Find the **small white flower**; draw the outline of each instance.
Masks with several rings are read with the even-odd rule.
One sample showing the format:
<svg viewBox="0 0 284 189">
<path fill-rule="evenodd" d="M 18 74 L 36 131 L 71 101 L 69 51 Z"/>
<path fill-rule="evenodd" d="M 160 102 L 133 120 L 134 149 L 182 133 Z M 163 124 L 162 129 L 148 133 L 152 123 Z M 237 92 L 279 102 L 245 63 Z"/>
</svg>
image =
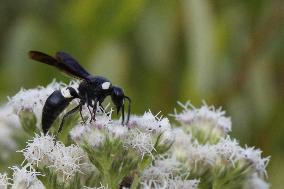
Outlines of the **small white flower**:
<svg viewBox="0 0 284 189">
<path fill-rule="evenodd" d="M 114 122 L 111 124 L 107 125 L 107 127 L 106 128 L 110 136 L 114 138 L 125 138 L 128 133 L 129 129 L 125 126 L 121 125 L 120 122 Z"/>
<path fill-rule="evenodd" d="M 62 177 L 62 181 L 66 181 L 73 177 L 77 172 L 82 173 L 82 169 L 83 170 L 90 165 L 83 150 L 79 146 L 75 145 L 68 146 L 66 147 L 62 142 L 58 141 L 55 143 L 53 136 L 41 134 L 42 135 L 36 135 L 33 140 L 31 140 L 27 143 L 27 147 L 21 151 L 24 155 L 26 160 L 30 163 L 34 164 L 41 167 L 46 166 L 53 170 L 55 170 L 58 175 Z"/>
<path fill-rule="evenodd" d="M 62 143 L 58 142 L 57 142 L 52 152 L 50 157 L 52 160 L 52 164 L 47 167 L 49 167 L 55 170 L 55 172 L 61 176 L 62 176 L 63 182 L 68 180 L 70 179 L 78 172 L 82 173 L 81 169 L 84 164 L 85 155 L 84 152 L 79 146 L 73 145 L 66 147 Z"/>
<path fill-rule="evenodd" d="M 170 179 L 168 182 L 168 187 L 166 188 L 171 189 L 197 189 L 199 184 L 200 180 L 196 179 L 190 180 L 184 180 L 178 177 L 173 178 L 175 179 Z"/>
<path fill-rule="evenodd" d="M 143 189 L 197 189 L 200 181 L 196 179 L 190 180 L 184 180 L 177 176 L 178 177 L 176 177 L 172 179 L 163 179 L 158 182 L 155 180 L 142 181 L 141 184 L 143 187 Z"/>
<path fill-rule="evenodd" d="M 27 144 L 26 148 L 20 151 L 21 152 L 22 152 L 25 158 L 28 162 L 32 164 L 36 163 L 37 167 L 38 166 L 40 162 L 42 166 L 47 165 L 51 162 L 50 156 L 53 150 L 55 145 L 55 141 L 54 137 L 49 135 L 44 135 L 42 132 L 39 136 L 37 133 L 33 139 L 28 141 Z"/>
<path fill-rule="evenodd" d="M 178 104 L 183 107 L 183 111 L 180 113 L 175 112 L 173 116 L 177 119 L 176 120 L 184 124 L 191 125 L 195 125 L 199 127 L 210 125 L 214 128 L 218 128 L 223 131 L 221 132 L 227 133 L 232 130 L 231 129 L 231 120 L 229 117 L 225 117 L 225 111 L 221 111 L 223 110 L 221 108 L 217 109 L 216 110 L 214 106 L 209 106 L 205 103 L 204 102 L 203 106 L 198 109 L 188 102 L 184 105 L 180 103 Z"/>
<path fill-rule="evenodd" d="M 12 189 L 31 189 L 29 188 L 38 189 L 45 189 L 45 188 L 41 182 L 37 179 L 37 176 L 42 176 L 42 174 L 38 172 L 35 171 L 31 164 L 26 164 L 24 167 L 20 168 L 15 166 L 11 168 L 13 171 L 13 180 Z"/>
<path fill-rule="evenodd" d="M 188 163 L 191 169 L 197 168 L 196 167 L 198 163 L 202 163 L 204 167 L 208 166 L 212 166 L 216 160 L 217 156 L 216 150 L 212 148 L 212 146 L 208 144 L 202 145 L 193 139 L 191 135 L 186 133 L 181 129 L 174 129 L 173 132 L 175 133 L 176 137 L 173 147 L 173 152 L 176 156 L 177 158 L 182 160 Z"/>
<path fill-rule="evenodd" d="M 270 184 L 269 184 L 265 181 L 259 177 L 258 176 L 257 174 L 253 174 L 248 180 L 245 184 L 244 189 L 268 189 L 270 188 Z"/>
<path fill-rule="evenodd" d="M 18 113 L 23 110 L 29 111 L 34 113 L 37 119 L 37 127 L 40 128 L 41 124 L 41 120 L 42 110 L 45 102 L 49 95 L 56 90 L 62 87 L 63 85 L 62 83 L 58 83 L 54 81 L 45 87 L 40 86 L 36 88 L 27 90 L 25 89 L 21 89 L 17 94 L 12 97 L 9 98 L 9 102 L 8 105 L 13 107 L 14 111 Z"/>
<path fill-rule="evenodd" d="M 228 135 L 226 138 L 222 138 L 216 145 L 213 145 L 213 149 L 214 148 L 221 159 L 231 163 L 233 167 L 234 165 L 235 167 L 235 163 L 241 159 L 241 152 L 242 148 L 240 147 L 238 142 L 234 139 L 231 139 Z"/>
<path fill-rule="evenodd" d="M 191 169 L 195 169 L 199 167 L 197 167 L 197 164 L 203 165 L 201 166 L 205 168 L 208 166 L 213 166 L 217 158 L 217 154 L 215 150 L 213 149 L 211 145 L 205 144 L 206 145 L 201 145 L 197 143 L 192 143 L 194 144 L 189 145 L 187 150 L 188 160 L 189 164 Z"/>
<path fill-rule="evenodd" d="M 112 109 L 108 112 L 107 113 L 104 109 L 103 111 L 98 105 L 98 110 L 102 110 L 101 111 L 97 111 L 96 115 L 95 116 L 95 121 L 94 123 L 95 127 L 99 128 L 103 128 L 107 126 L 108 124 L 112 123 L 112 118 L 111 118 L 113 110 Z"/>
<path fill-rule="evenodd" d="M 132 116 L 129 122 L 129 127 L 132 128 L 137 128 L 154 133 L 160 133 L 165 131 L 171 129 L 171 127 L 168 118 L 166 118 L 158 117 L 158 113 L 157 115 L 153 115 L 151 111 L 147 111 L 149 112 L 145 112 L 143 116 Z"/>
<path fill-rule="evenodd" d="M 176 137 L 175 138 L 174 145 L 173 143 L 173 148 L 171 149 L 177 158 L 182 159 L 187 159 L 187 153 L 188 155 L 187 149 L 188 145 L 190 145 L 193 141 L 192 136 L 189 134 L 184 132 L 182 129 L 178 128 L 174 128 L 172 132 L 173 132 Z"/>
<path fill-rule="evenodd" d="M 83 140 L 86 134 L 87 136 L 88 132 L 89 130 L 90 132 L 90 130 L 89 126 L 80 124 L 77 125 L 71 129 L 71 131 L 69 132 L 71 139 L 77 143 L 78 144 L 80 144 Z"/>
<path fill-rule="evenodd" d="M 152 140 L 152 135 L 149 133 L 142 132 L 138 129 L 132 129 L 131 131 L 130 129 L 128 136 L 123 140 L 124 144 L 124 147 L 136 150 L 142 157 L 143 158 L 145 154 L 147 154 L 152 155 L 152 151 L 155 150 L 154 147 L 154 143 Z"/>
<path fill-rule="evenodd" d="M 86 142 L 92 146 L 93 147 L 97 147 L 101 145 L 106 138 L 106 134 L 103 129 L 98 129 L 94 128 L 94 129 L 90 131 L 87 135 L 85 135 Z"/>
<path fill-rule="evenodd" d="M 18 117 L 19 116 L 14 113 L 12 108 L 6 105 L 7 106 L 4 106 L 0 107 L 0 146 L 1 150 L 0 159 L 4 160 L 8 158 L 12 151 L 13 151 L 17 148 L 17 144 L 14 139 L 13 136 L 15 132 L 20 132 L 16 129 L 20 128 L 20 122 Z"/>
<path fill-rule="evenodd" d="M 5 105 L 7 106 L 0 107 L 0 117 L 1 123 L 2 123 L 12 128 L 20 128 L 21 126 L 20 120 L 19 119 L 17 115 L 16 113 L 15 115 L 13 108 L 11 106 Z"/>
<path fill-rule="evenodd" d="M 9 181 L 9 177 L 8 179 L 7 174 L 3 173 L 5 174 L 1 174 L 0 172 L 0 189 L 7 189 L 8 185 L 10 185 Z"/>
<path fill-rule="evenodd" d="M 261 157 L 262 151 L 253 147 L 245 147 L 247 148 L 243 149 L 242 148 L 241 155 L 245 160 L 249 162 L 249 164 L 252 164 L 256 171 L 261 175 L 263 175 L 267 176 L 266 168 L 269 162 L 270 158 L 270 157 L 263 158 Z"/>
<path fill-rule="evenodd" d="M 93 147 L 97 147 L 101 145 L 104 140 L 105 140 L 106 136 L 105 132 L 105 128 L 98 128 L 93 124 L 87 124 L 85 125 L 79 124 L 73 128 L 70 132 L 70 135 L 73 140 L 78 144 L 84 144 L 82 143 L 86 142 Z"/>
<path fill-rule="evenodd" d="M 161 134 L 160 145 L 169 145 L 173 144 L 173 143 L 175 139 L 175 133 L 170 130 L 166 131 Z"/>
<path fill-rule="evenodd" d="M 147 180 L 152 179 L 155 177 L 160 178 L 169 178 L 173 177 L 173 175 L 180 173 L 182 169 L 182 164 L 181 162 L 177 160 L 175 156 L 171 156 L 169 157 L 161 157 L 157 158 L 154 162 L 149 168 L 145 170 L 142 176 L 142 178 Z"/>
</svg>

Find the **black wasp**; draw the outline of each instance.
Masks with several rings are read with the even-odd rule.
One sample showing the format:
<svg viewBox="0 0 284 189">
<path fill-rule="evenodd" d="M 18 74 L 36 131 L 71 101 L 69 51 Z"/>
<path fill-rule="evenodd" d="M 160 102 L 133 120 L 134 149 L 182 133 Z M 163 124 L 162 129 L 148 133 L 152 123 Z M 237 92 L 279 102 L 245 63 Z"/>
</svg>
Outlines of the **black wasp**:
<svg viewBox="0 0 284 189">
<path fill-rule="evenodd" d="M 125 99 L 129 100 L 128 101 L 128 111 L 127 118 L 125 124 L 127 124 L 129 120 L 130 112 L 130 107 L 131 101 L 129 97 L 125 96 L 123 90 L 119 87 L 113 86 L 109 80 L 101 76 L 93 76 L 88 73 L 75 59 L 68 54 L 64 52 L 57 52 L 55 56 L 53 57 L 41 52 L 35 51 L 30 51 L 28 56 L 32 59 L 55 67 L 71 76 L 82 80 L 77 89 L 70 87 L 66 87 L 60 90 L 54 91 L 47 99 L 44 105 L 42 113 L 42 128 L 45 135 L 55 120 L 63 111 L 69 104 L 72 100 L 76 99 L 80 99 L 79 105 L 74 108 L 65 114 L 62 119 L 58 132 L 62 130 L 65 118 L 74 113 L 79 111 L 83 122 L 85 122 L 82 113 L 82 106 L 86 104 L 89 111 L 91 115 L 90 121 L 95 120 L 95 116 L 97 109 L 97 103 L 102 107 L 102 103 L 107 96 L 111 96 L 111 98 L 117 109 L 117 115 L 121 109 L 122 115 L 122 124 L 124 124 L 125 118 L 124 114 L 125 114 L 124 109 Z"/>
</svg>

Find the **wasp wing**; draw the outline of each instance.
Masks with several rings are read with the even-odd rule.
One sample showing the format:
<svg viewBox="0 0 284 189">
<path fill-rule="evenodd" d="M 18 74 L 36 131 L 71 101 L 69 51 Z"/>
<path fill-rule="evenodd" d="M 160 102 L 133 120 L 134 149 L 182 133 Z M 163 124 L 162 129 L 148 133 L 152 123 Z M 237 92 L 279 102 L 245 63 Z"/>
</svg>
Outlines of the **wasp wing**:
<svg viewBox="0 0 284 189">
<path fill-rule="evenodd" d="M 34 60 L 53 66 L 57 68 L 71 76 L 76 78 L 88 80 L 88 79 L 90 76 L 90 75 L 75 59 L 68 54 L 64 52 L 57 52 L 55 56 L 56 57 L 53 57 L 44 53 L 37 51 L 30 51 L 29 53 L 29 57 Z"/>
</svg>

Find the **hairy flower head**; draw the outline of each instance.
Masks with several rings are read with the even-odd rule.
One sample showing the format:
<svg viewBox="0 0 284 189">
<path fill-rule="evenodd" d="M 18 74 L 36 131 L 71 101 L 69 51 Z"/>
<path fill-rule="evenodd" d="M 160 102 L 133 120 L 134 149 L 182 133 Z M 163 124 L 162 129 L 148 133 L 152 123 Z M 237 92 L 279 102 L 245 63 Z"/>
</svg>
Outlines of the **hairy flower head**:
<svg viewBox="0 0 284 189">
<path fill-rule="evenodd" d="M 137 151 L 141 156 L 143 158 L 145 154 L 152 155 L 152 151 L 155 150 L 154 147 L 154 142 L 152 137 L 150 133 L 146 133 L 141 131 L 138 129 L 132 129 L 134 130 L 130 130 L 127 136 L 123 142 L 124 143 L 124 147 L 133 149 Z"/>
<path fill-rule="evenodd" d="M 68 146 L 66 147 L 64 144 L 57 142 L 51 154 L 52 163 L 48 166 L 51 168 L 59 175 L 62 176 L 63 181 L 67 181 L 71 179 L 78 172 L 83 173 L 81 170 L 83 165 L 85 164 L 84 160 L 85 156 L 84 151 L 78 146 L 74 145 Z"/>
<path fill-rule="evenodd" d="M 3 173 L 5 174 L 0 173 L 0 189 L 7 189 L 8 187 L 8 185 L 10 185 L 9 181 L 9 177 L 8 179 L 7 174 Z"/>
<path fill-rule="evenodd" d="M 218 139 L 225 136 L 231 129 L 231 119 L 225 116 L 225 111 L 221 110 L 221 108 L 217 109 L 213 106 L 209 106 L 205 103 L 199 108 L 194 107 L 193 105 L 188 102 L 184 105 L 180 103 L 179 104 L 184 110 L 180 113 L 174 112 L 176 113 L 171 115 L 177 118 L 175 119 L 184 125 L 184 129 L 192 133 L 192 135 L 205 143 L 208 141 L 215 143 Z"/>
<path fill-rule="evenodd" d="M 38 180 L 37 176 L 41 176 L 42 174 L 38 172 L 33 168 L 31 164 L 26 164 L 24 167 L 20 168 L 16 166 L 15 166 L 11 168 L 13 171 L 13 180 L 12 189 L 31 189 L 29 188 L 36 189 L 45 189 L 45 188 L 42 183 Z"/>
<path fill-rule="evenodd" d="M 132 116 L 129 122 L 129 127 L 132 128 L 138 128 L 141 130 L 142 128 L 142 130 L 154 133 L 160 133 L 168 130 L 172 128 L 171 127 L 168 118 L 158 117 L 158 113 L 157 115 L 153 115 L 151 111 L 147 111 L 149 112 L 145 112 L 143 116 Z"/>
<path fill-rule="evenodd" d="M 51 161 L 50 157 L 54 149 L 55 145 L 55 139 L 53 136 L 49 135 L 45 135 L 42 133 L 40 134 L 36 134 L 34 138 L 33 139 L 28 141 L 27 144 L 26 148 L 20 151 L 21 152 L 22 152 L 25 158 L 29 163 L 33 164 L 35 163 L 38 167 L 39 163 L 43 166 L 47 165 L 52 162 Z"/>
<path fill-rule="evenodd" d="M 267 178 L 267 175 L 266 168 L 269 162 L 270 158 L 271 157 L 267 157 L 263 158 L 261 156 L 262 152 L 260 149 L 256 149 L 253 147 L 247 147 L 243 149 L 242 148 L 241 154 L 242 158 L 250 165 L 252 165 L 255 170 L 259 173 L 259 175 L 263 176 L 264 174 Z"/>
</svg>

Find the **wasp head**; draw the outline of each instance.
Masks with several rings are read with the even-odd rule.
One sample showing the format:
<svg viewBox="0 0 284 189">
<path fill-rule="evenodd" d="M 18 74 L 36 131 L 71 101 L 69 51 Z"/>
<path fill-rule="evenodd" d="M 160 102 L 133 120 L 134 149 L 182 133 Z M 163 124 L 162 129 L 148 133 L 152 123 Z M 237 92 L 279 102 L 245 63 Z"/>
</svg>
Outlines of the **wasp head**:
<svg viewBox="0 0 284 189">
<path fill-rule="evenodd" d="M 118 115 L 121 109 L 122 115 L 122 124 L 124 124 L 125 114 L 125 110 L 124 106 L 125 102 L 125 99 L 127 99 L 129 103 L 128 104 L 128 112 L 127 119 L 125 123 L 126 124 L 128 123 L 130 115 L 131 101 L 129 97 L 125 96 L 123 90 L 121 88 L 114 86 L 113 85 L 111 96 L 111 98 L 117 109 L 117 113 Z"/>
</svg>

